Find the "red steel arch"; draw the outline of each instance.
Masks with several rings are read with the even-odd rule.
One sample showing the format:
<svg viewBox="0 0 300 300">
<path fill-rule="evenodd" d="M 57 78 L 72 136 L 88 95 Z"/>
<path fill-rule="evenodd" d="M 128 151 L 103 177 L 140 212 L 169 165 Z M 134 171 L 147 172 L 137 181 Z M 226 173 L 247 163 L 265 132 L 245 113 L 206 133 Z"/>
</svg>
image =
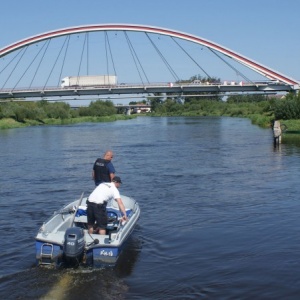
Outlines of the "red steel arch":
<svg viewBox="0 0 300 300">
<path fill-rule="evenodd" d="M 146 32 L 170 36 L 190 41 L 207 47 L 224 54 L 230 57 L 268 78 L 280 81 L 290 85 L 298 85 L 299 82 L 289 77 L 260 64 L 236 52 L 206 39 L 189 34 L 164 28 L 155 27 L 143 25 L 129 24 L 95 24 L 93 25 L 87 25 L 65 28 L 44 33 L 24 39 L 0 49 L 0 57 L 25 46 L 44 40 L 55 37 L 78 33 L 98 31 L 113 31 L 117 30 L 130 31 Z"/>
</svg>

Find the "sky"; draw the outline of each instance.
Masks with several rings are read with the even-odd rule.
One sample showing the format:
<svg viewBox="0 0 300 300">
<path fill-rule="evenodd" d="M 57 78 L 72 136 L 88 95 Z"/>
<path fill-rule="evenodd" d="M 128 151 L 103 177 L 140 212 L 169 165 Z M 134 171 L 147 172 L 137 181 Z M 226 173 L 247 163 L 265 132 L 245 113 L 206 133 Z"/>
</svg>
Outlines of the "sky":
<svg viewBox="0 0 300 300">
<path fill-rule="evenodd" d="M 0 35 L 0 49 L 19 40 L 45 32 L 63 28 L 82 25 L 116 23 L 139 24 L 166 28 L 191 34 L 214 42 L 235 51 L 279 72 L 300 81 L 300 0 L 294 0 L 176 0 L 172 1 L 166 0 L 152 0 L 148 1 L 140 0 L 87 0 L 83 1 L 75 0 L 53 0 L 49 1 L 37 0 L 11 0 L 1 2 Z"/>
</svg>

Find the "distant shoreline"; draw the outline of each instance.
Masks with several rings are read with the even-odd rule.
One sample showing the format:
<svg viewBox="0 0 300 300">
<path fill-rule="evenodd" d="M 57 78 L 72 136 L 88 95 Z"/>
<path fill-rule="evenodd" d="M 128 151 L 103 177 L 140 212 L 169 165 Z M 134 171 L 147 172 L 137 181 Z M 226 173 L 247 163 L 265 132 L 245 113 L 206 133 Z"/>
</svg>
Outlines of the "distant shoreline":
<svg viewBox="0 0 300 300">
<path fill-rule="evenodd" d="M 62 119 L 44 119 L 39 121 L 35 120 L 26 120 L 23 122 L 18 122 L 12 118 L 6 118 L 0 119 L 0 129 L 7 129 L 22 128 L 32 126 L 56 125 L 64 125 L 80 123 L 93 122 L 97 123 L 98 122 L 113 122 L 119 120 L 128 120 L 133 119 L 137 117 L 137 115 L 123 115 L 115 114 L 117 115 L 98 117 L 82 117 Z"/>
</svg>

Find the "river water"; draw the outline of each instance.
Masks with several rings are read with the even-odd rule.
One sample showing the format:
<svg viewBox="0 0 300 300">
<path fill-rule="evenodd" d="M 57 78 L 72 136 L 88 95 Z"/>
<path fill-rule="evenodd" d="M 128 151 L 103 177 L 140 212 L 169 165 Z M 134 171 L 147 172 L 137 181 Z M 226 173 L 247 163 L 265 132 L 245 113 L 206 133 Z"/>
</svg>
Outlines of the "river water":
<svg viewBox="0 0 300 300">
<path fill-rule="evenodd" d="M 137 119 L 107 123 L 91 123 L 62 126 L 33 127 L 0 131 L 0 158 L 1 170 L 0 193 L 1 204 L 0 215 L 1 250 L 0 257 L 0 298 L 5 299 L 230 299 L 299 299 L 300 293 L 300 224 L 299 177 L 300 147 L 296 144 L 290 143 L 274 148 L 271 129 L 263 129 L 253 125 L 248 119 L 209 117 L 190 118 L 178 117 L 163 118 L 139 117 Z M 34 237 L 44 221 L 65 204 L 80 197 L 83 192 L 88 195 L 94 186 L 91 176 L 93 161 L 107 149 L 113 149 L 115 155 L 113 162 L 118 174 L 122 179 L 121 192 L 138 200 L 142 211 L 141 218 L 120 259 L 114 268 L 98 269 L 68 269 L 54 270 L 36 267 Z"/>
</svg>

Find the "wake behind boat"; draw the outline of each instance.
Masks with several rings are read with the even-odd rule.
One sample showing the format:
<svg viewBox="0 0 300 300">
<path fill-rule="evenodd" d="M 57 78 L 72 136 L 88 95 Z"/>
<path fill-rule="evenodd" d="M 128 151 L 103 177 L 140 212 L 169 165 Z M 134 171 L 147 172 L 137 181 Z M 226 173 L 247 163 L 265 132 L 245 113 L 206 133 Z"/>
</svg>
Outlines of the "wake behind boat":
<svg viewBox="0 0 300 300">
<path fill-rule="evenodd" d="M 70 264 L 78 264 L 82 263 L 90 266 L 94 266 L 106 264 L 115 264 L 121 252 L 125 242 L 132 232 L 140 216 L 140 208 L 138 203 L 133 198 L 122 195 L 121 197 L 126 210 L 127 218 L 127 222 L 122 222 L 122 215 L 115 200 L 110 202 L 107 207 L 108 224 L 106 230 L 106 235 L 92 234 L 88 233 L 86 210 L 87 206 L 86 202 L 87 198 L 82 195 L 81 198 L 70 203 L 57 212 L 46 222 L 41 227 L 36 237 L 36 259 L 38 265 L 50 265 L 59 266 L 64 263 Z"/>
</svg>

